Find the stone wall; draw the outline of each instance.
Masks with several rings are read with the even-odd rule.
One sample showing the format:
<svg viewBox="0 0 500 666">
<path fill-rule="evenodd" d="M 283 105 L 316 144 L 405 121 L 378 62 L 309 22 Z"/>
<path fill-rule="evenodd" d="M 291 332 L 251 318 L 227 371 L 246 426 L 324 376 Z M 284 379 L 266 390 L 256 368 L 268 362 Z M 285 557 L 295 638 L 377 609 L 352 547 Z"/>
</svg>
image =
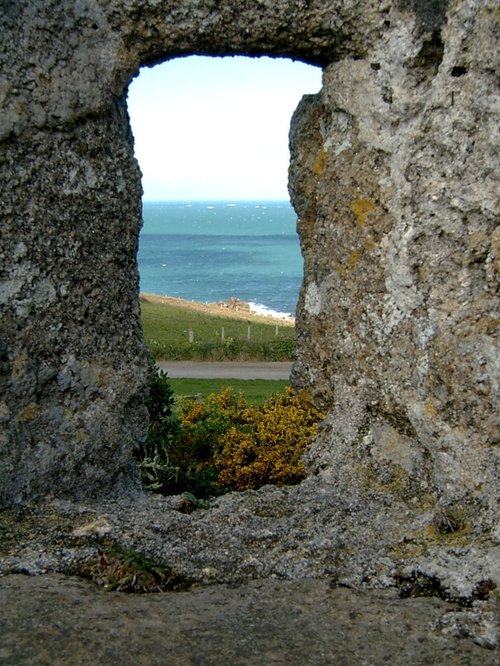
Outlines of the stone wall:
<svg viewBox="0 0 500 666">
<path fill-rule="evenodd" d="M 391 12 L 385 35 L 360 59 L 345 59 L 325 67 L 322 93 L 304 99 L 293 121 L 291 194 L 299 215 L 299 230 L 305 261 L 305 277 L 300 301 L 299 352 L 293 375 L 295 383 L 307 387 L 330 410 L 324 432 L 307 455 L 312 471 L 328 470 L 336 482 L 351 478 L 351 483 L 364 485 L 370 478 L 386 490 L 423 505 L 437 503 L 441 511 L 466 517 L 487 534 L 498 518 L 499 360 L 496 336 L 498 325 L 498 178 L 495 135 L 498 112 L 494 66 L 499 63 L 494 33 L 498 28 L 498 12 L 486 3 L 453 3 L 438 24 L 411 22 L 405 13 Z"/>
<path fill-rule="evenodd" d="M 150 367 L 140 333 L 136 250 L 140 221 L 140 182 L 124 101 L 126 87 L 139 66 L 190 53 L 291 56 L 324 66 L 323 91 L 303 100 L 292 121 L 290 189 L 296 212 L 306 270 L 297 319 L 299 351 L 292 378 L 330 411 L 321 433 L 308 454 L 309 469 L 342 489 L 348 485 L 394 497 L 421 511 L 437 506 L 445 521 L 476 526 L 475 538 L 490 539 L 498 498 L 498 356 L 495 345 L 498 232 L 495 228 L 495 115 L 498 111 L 494 76 L 498 11 L 492 1 L 324 1 L 121 1 L 15 2 L 2 1 L 0 14 L 2 78 L 0 82 L 0 166 L 2 181 L 0 401 L 2 504 L 49 495 L 72 498 L 99 497 L 135 488 L 131 449 L 145 433 L 146 420 L 141 397 Z"/>
<path fill-rule="evenodd" d="M 139 172 L 132 151 L 123 101 L 118 101 L 99 117 L 79 120 L 76 124 L 48 131 L 35 130 L 4 141 L 0 161 L 2 177 L 2 281 L 0 292 L 2 311 L 1 366 L 1 493 L 3 502 L 49 495 L 84 497 L 133 487 L 134 474 L 130 459 L 133 444 L 144 434 L 147 419 L 142 397 L 149 364 L 141 337 L 138 297 L 138 276 L 135 258 L 141 213 Z"/>
</svg>

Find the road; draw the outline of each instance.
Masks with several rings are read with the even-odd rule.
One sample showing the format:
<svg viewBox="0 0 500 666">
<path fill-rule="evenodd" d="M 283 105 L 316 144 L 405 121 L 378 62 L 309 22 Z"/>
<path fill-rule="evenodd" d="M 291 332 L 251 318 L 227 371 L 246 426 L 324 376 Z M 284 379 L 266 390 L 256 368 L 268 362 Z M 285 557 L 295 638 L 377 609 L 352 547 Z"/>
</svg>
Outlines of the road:
<svg viewBox="0 0 500 666">
<path fill-rule="evenodd" d="M 155 364 L 168 374 L 169 378 L 183 378 L 214 379 L 218 378 L 229 379 L 240 379 L 249 380 L 253 379 L 272 380 L 289 380 L 292 364 L 288 362 L 209 362 L 187 361 L 159 361 Z"/>
</svg>

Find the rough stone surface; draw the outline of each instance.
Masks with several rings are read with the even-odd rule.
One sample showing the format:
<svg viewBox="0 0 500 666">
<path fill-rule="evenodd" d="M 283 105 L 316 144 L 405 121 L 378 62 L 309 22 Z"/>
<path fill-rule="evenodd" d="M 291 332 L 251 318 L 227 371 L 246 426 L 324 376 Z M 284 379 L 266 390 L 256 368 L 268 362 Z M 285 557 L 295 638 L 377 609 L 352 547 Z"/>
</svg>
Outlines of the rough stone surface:
<svg viewBox="0 0 500 666">
<path fill-rule="evenodd" d="M 0 404 L 1 477 L 0 504 L 8 504 L 42 496 L 95 497 L 133 489 L 134 475 L 130 462 L 132 448 L 145 433 L 146 421 L 141 402 L 149 365 L 140 332 L 135 254 L 140 223 L 140 174 L 135 160 L 124 99 L 126 87 L 141 65 L 191 53 L 287 55 L 322 64 L 346 54 L 362 53 L 383 29 L 384 11 L 369 2 L 257 2 L 180 2 L 136 0 L 101 3 L 91 0 L 35 2 L 1 2 L 0 89 L 0 170 L 2 181 L 2 217 L 0 306 L 2 334 L 0 344 L 2 400 Z"/>
<path fill-rule="evenodd" d="M 3 142 L 0 157 L 3 188 L 0 304 L 2 308 L 0 435 L 1 450 L 0 469 L 2 502 L 37 497 L 50 493 L 87 497 L 134 486 L 134 476 L 130 459 L 133 446 L 143 434 L 147 421 L 143 401 L 144 385 L 148 372 L 148 362 L 141 336 L 138 297 L 138 276 L 135 258 L 140 221 L 140 196 L 139 171 L 133 155 L 123 101 L 116 101 L 101 118 L 81 119 L 75 126 L 44 132 L 38 129 Z"/>
<path fill-rule="evenodd" d="M 0 616 L 3 629 L 0 650 L 0 663 L 60 666 L 67 663 L 93 666 L 98 663 L 159 666 L 240 664 L 297 666 L 330 664 L 352 666 L 364 664 L 380 665 L 433 664 L 494 666 L 498 654 L 468 639 L 472 613 L 449 608 L 443 601 L 423 599 L 399 600 L 390 592 L 364 592 L 330 587 L 327 581 L 257 581 L 244 586 L 215 586 L 190 592 L 147 595 L 112 594 L 77 580 L 54 575 L 35 578 L 17 575 L 0 579 Z"/>
<path fill-rule="evenodd" d="M 305 262 L 304 279 L 298 315 L 299 356 L 293 372 L 293 381 L 308 390 L 330 410 L 322 432 L 307 454 L 310 471 L 326 476 L 344 493 L 349 486 L 376 488 L 403 501 L 410 510 L 452 516 L 482 545 L 498 544 L 499 493 L 498 462 L 499 445 L 498 262 L 498 145 L 496 131 L 499 106 L 494 70 L 498 62 L 498 10 L 488 3 L 452 3 L 436 23 L 423 16 L 410 22 L 406 13 L 391 9 L 384 35 L 359 58 L 346 58 L 325 67 L 322 92 L 304 99 L 294 118 L 291 135 L 292 161 L 290 189 L 299 217 L 299 230 Z M 422 540 L 410 530 L 406 538 Z M 409 525 L 403 513 L 396 521 Z"/>
<path fill-rule="evenodd" d="M 49 527 L 44 511 L 53 511 L 55 523 L 79 512 L 75 501 L 91 503 L 86 511 L 108 514 L 115 541 L 170 559 L 203 582 L 278 577 L 330 576 L 345 584 L 392 585 L 426 575 L 446 597 L 473 600 L 483 588 L 499 582 L 498 373 L 498 206 L 497 121 L 498 9 L 492 0 L 266 1 L 77 0 L 65 2 L 0 1 L 0 171 L 1 175 L 0 504 L 7 507 L 48 497 L 70 500 L 69 508 L 40 509 L 39 529 L 26 531 L 24 541 L 7 536 L 27 529 L 21 514 L 8 514 L 3 532 L 2 571 L 60 570 L 96 543 L 74 545 Z M 140 332 L 136 246 L 141 221 L 140 178 L 126 112 L 126 87 L 141 65 L 193 53 L 291 56 L 324 66 L 324 83 L 319 95 L 305 97 L 292 120 L 290 186 L 306 266 L 298 313 L 298 355 L 292 379 L 329 412 L 307 459 L 311 477 L 295 489 L 265 489 L 219 500 L 210 511 L 182 518 L 165 499 L 124 497 L 137 491 L 131 452 L 146 430 L 142 395 L 150 367 Z M 113 495 L 122 498 L 113 504 L 101 502 Z"/>
</svg>

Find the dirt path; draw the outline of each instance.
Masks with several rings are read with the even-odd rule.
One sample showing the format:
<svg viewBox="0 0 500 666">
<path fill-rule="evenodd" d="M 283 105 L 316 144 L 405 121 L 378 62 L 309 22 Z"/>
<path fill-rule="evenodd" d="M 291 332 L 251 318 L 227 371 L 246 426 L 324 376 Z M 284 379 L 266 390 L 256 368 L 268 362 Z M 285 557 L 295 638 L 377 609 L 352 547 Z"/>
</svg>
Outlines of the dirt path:
<svg viewBox="0 0 500 666">
<path fill-rule="evenodd" d="M 180 378 L 215 379 L 220 378 L 249 380 L 253 379 L 270 380 L 289 380 L 292 364 L 288 362 L 210 362 L 184 361 L 158 361 L 157 366 L 167 373 L 170 378 Z"/>
</svg>

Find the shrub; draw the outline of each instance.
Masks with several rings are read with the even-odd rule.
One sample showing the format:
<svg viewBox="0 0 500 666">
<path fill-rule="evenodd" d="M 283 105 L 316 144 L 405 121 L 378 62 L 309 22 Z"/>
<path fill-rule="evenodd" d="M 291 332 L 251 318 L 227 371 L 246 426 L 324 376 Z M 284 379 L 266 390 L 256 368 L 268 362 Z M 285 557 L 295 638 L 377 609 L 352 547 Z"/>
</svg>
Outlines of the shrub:
<svg viewBox="0 0 500 666">
<path fill-rule="evenodd" d="M 312 404 L 305 394 L 297 394 L 289 387 L 285 393 L 276 393 L 260 407 L 249 407 L 243 395 L 226 388 L 219 392 L 210 394 L 203 402 L 188 400 L 183 401 L 175 413 L 173 391 L 164 372 L 159 372 L 153 377 L 147 404 L 151 420 L 147 439 L 141 447 L 137 457 L 144 488 L 167 494 L 187 493 L 191 497 L 204 499 L 231 490 L 244 490 L 268 484 L 286 485 L 300 482 L 306 476 L 301 457 L 304 450 L 316 433 L 318 421 L 324 416 Z"/>
<path fill-rule="evenodd" d="M 275 394 L 259 409 L 248 410 L 247 420 L 244 426 L 232 425 L 221 439 L 215 458 L 215 464 L 219 473 L 218 481 L 222 486 L 238 490 L 257 488 L 268 483 L 279 485 L 287 485 L 297 483 L 306 476 L 301 456 L 307 446 L 316 433 L 318 421 L 324 416 L 310 402 L 305 395 L 296 394 L 289 387 L 284 394 Z"/>
<path fill-rule="evenodd" d="M 180 421 L 174 410 L 175 400 L 173 390 L 168 380 L 167 374 L 156 368 L 150 380 L 149 392 L 145 402 L 149 413 L 150 421 L 147 438 L 140 446 L 135 455 L 140 474 L 143 487 L 149 490 L 165 492 L 177 479 L 181 470 L 172 461 L 169 454 L 169 450 L 179 435 L 180 429 Z"/>
<path fill-rule="evenodd" d="M 187 491 L 198 497 L 204 498 L 224 492 L 219 482 L 217 469 L 214 463 L 214 453 L 220 448 L 222 439 L 233 424 L 243 425 L 247 419 L 248 408 L 242 394 L 237 394 L 228 387 L 217 393 L 212 393 L 202 402 L 184 401 L 180 408 L 181 430 L 177 439 L 171 450 L 171 458 L 181 469 L 182 491 Z"/>
<path fill-rule="evenodd" d="M 174 392 L 169 382 L 167 374 L 156 366 L 150 380 L 149 391 L 145 403 L 148 410 L 151 423 L 156 423 L 165 418 L 171 417 L 174 414 L 175 400 Z"/>
</svg>

